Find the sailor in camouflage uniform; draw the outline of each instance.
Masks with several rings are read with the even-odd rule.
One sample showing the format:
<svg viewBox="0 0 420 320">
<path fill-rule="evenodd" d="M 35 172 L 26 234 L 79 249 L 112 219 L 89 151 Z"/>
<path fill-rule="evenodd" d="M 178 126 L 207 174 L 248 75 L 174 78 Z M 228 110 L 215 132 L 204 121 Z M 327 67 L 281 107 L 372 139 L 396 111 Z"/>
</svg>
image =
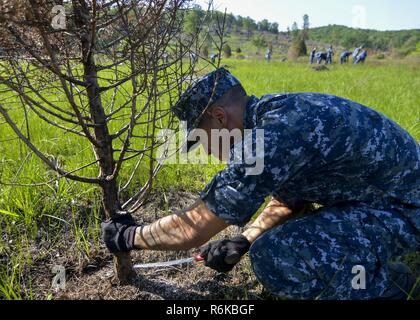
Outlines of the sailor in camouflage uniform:
<svg viewBox="0 0 420 320">
<path fill-rule="evenodd" d="M 347 63 L 349 58 L 352 54 L 352 52 L 348 51 L 344 51 L 340 56 L 340 64 L 342 64 Z"/>
<path fill-rule="evenodd" d="M 331 44 L 327 51 L 327 59 L 326 64 L 333 64 L 333 57 L 335 53 L 332 45 Z"/>
<path fill-rule="evenodd" d="M 366 61 L 367 57 L 367 51 L 365 50 L 363 50 L 357 57 L 354 63 L 354 64 L 358 64 L 363 63 Z"/>
<path fill-rule="evenodd" d="M 282 220 L 260 232 L 257 237 L 242 236 L 211 242 L 201 248 L 206 265 L 220 271 L 229 271 L 237 261 L 228 263 L 226 257 L 233 252 L 243 256 L 248 250 L 255 275 L 265 288 L 275 295 L 297 299 L 404 299 L 414 283 L 410 270 L 401 264 L 390 263 L 395 257 L 420 250 L 420 147 L 416 140 L 396 123 L 374 110 L 353 101 L 330 95 L 315 93 L 286 93 L 266 95 L 260 98 L 254 96 L 248 97 L 243 114 L 243 128 L 251 132 L 231 148 L 230 162 L 225 169 L 217 174 L 201 194 L 201 199 L 207 209 L 228 225 L 246 226 L 269 196 L 283 204 L 293 212 L 290 218 Z M 225 69 L 221 68 L 203 77 L 183 95 L 172 111 L 181 119 L 188 122 L 188 133 L 199 127 L 205 111 L 233 88 L 241 87 L 240 82 Z M 255 150 L 258 143 L 264 143 L 263 161 L 265 166 L 260 174 L 247 174 L 248 161 L 237 162 L 235 149 Z M 352 285 L 355 275 L 354 268 L 363 268 L 366 283 L 359 287 Z M 134 239 L 134 245 L 127 249 L 155 249 Z M 263 141 L 258 141 L 257 130 L 264 130 Z M 188 149 L 195 143 L 189 142 Z M 158 249 L 162 249 L 163 239 Z"/>
</svg>

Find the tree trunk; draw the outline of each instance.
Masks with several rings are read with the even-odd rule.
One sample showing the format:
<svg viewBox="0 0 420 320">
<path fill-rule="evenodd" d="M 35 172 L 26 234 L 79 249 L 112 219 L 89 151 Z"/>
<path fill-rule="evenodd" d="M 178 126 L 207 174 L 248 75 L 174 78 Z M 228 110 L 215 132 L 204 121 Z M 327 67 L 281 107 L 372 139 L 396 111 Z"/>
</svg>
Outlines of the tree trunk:
<svg viewBox="0 0 420 320">
<path fill-rule="evenodd" d="M 107 181 L 101 184 L 102 192 L 102 204 L 107 218 L 114 218 L 117 216 L 120 209 L 120 204 L 118 196 L 118 189 L 115 178 L 113 180 Z M 135 277 L 135 273 L 129 253 L 116 253 L 114 256 L 114 277 L 121 285 L 128 284 Z M 95 151 L 98 156 L 100 168 L 101 168 L 101 177 L 108 171 L 109 162 L 105 160 L 110 158 L 106 156 L 106 151 L 95 148 Z M 114 168 L 113 161 L 112 159 L 110 168 L 112 171 L 107 176 L 111 175 Z M 111 156 L 112 154 L 112 147 L 111 149 Z"/>
<path fill-rule="evenodd" d="M 96 24 L 91 16 L 86 1 L 78 1 L 74 3 L 76 20 L 80 27 L 81 37 L 82 60 L 84 71 L 84 79 L 88 85 L 86 90 L 89 101 L 90 114 L 93 124 L 95 124 L 94 135 L 97 145 L 94 145 L 94 150 L 99 163 L 102 194 L 102 204 L 107 218 L 116 218 L 120 211 L 119 193 L 116 178 L 114 174 L 115 164 L 113 153 L 112 139 L 110 136 L 105 113 L 102 104 L 100 89 L 95 61 L 94 57 L 95 47 Z M 129 253 L 119 253 L 114 256 L 115 275 L 116 279 L 122 284 L 127 284 L 135 274 Z"/>
</svg>

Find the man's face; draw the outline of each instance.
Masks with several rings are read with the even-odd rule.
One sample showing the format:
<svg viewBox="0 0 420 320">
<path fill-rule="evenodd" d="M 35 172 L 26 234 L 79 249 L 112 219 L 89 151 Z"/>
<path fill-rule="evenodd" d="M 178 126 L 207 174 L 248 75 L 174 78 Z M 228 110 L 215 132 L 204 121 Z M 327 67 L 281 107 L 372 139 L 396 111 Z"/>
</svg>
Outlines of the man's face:
<svg viewBox="0 0 420 320">
<path fill-rule="evenodd" d="M 219 141 L 219 148 L 214 148 L 217 144 L 212 138 L 212 131 L 215 132 L 214 130 L 220 130 L 224 128 L 221 123 L 215 119 L 210 115 L 206 115 L 205 119 L 200 122 L 199 128 L 205 131 L 207 139 L 201 139 L 200 142 L 204 150 L 208 155 L 212 155 L 221 161 L 222 161 L 226 158 L 223 155 L 223 149 L 222 151 L 221 141 Z M 213 145 L 213 150 L 212 148 Z"/>
<path fill-rule="evenodd" d="M 233 115 L 231 115 L 222 107 L 217 106 L 212 108 L 200 123 L 198 128 L 205 131 L 207 139 L 199 139 L 206 153 L 215 157 L 222 161 L 228 161 L 231 145 L 242 138 L 241 129 L 235 120 Z"/>
</svg>

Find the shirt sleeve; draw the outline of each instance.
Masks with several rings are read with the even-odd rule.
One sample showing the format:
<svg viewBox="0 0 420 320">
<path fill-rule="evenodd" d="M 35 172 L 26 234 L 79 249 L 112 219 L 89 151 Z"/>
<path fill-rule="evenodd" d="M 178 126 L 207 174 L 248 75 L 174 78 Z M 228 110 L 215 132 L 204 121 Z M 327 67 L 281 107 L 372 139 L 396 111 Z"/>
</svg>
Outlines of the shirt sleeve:
<svg viewBox="0 0 420 320">
<path fill-rule="evenodd" d="M 231 151 L 231 160 L 226 169 L 218 173 L 202 192 L 200 197 L 209 209 L 228 224 L 243 226 L 250 220 L 264 202 L 266 197 L 272 194 L 297 175 L 304 174 L 306 168 L 311 159 L 311 152 L 298 134 L 290 132 L 289 126 L 279 121 L 269 121 L 265 125 L 253 129 L 251 133 L 246 134 L 242 142 L 235 145 Z"/>
</svg>

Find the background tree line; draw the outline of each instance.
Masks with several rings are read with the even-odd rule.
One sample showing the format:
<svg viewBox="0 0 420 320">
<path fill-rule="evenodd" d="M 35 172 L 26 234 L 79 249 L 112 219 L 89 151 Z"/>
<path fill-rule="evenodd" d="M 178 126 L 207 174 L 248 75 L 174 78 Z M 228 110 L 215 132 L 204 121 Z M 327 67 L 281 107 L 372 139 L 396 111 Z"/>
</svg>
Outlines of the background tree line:
<svg viewBox="0 0 420 320">
<path fill-rule="evenodd" d="M 420 41 L 420 30 L 383 31 L 358 29 L 337 25 L 332 25 L 314 28 L 310 28 L 309 15 L 304 15 L 302 24 L 295 22 L 284 32 L 279 32 L 279 24 L 265 19 L 261 21 L 257 21 L 249 17 L 244 17 L 230 13 L 226 17 L 226 26 L 225 31 L 227 36 L 233 36 L 239 33 L 245 34 L 247 39 L 258 49 L 268 47 L 271 42 L 267 39 L 287 40 L 291 40 L 295 50 L 299 51 L 299 55 L 306 55 L 307 51 L 305 43 L 309 40 L 315 43 L 338 46 L 349 49 L 359 46 L 363 44 L 365 48 L 377 51 L 393 51 L 403 56 L 416 52 L 418 44 Z M 193 33 L 204 19 L 212 20 L 216 21 L 220 19 L 225 14 L 216 10 L 205 18 L 206 11 L 202 9 L 198 4 L 186 15 L 184 30 Z"/>
<path fill-rule="evenodd" d="M 274 34 L 279 34 L 279 24 L 275 22 L 271 22 L 266 19 L 260 21 L 256 21 L 250 17 L 243 17 L 239 15 L 237 16 L 229 12 L 226 17 L 226 33 L 245 31 L 250 36 L 256 31 L 273 33 Z M 188 32 L 192 32 L 197 29 L 205 17 L 206 11 L 202 9 L 200 5 L 195 5 L 193 9 L 189 11 L 186 17 L 185 26 L 185 30 Z M 220 20 L 224 13 L 219 11 L 215 11 L 206 18 L 212 20 Z"/>
<path fill-rule="evenodd" d="M 389 31 L 383 31 L 359 29 L 350 28 L 345 26 L 333 25 L 325 26 L 325 27 L 313 28 L 309 30 L 309 35 L 310 39 L 317 42 L 330 43 L 341 46 L 346 48 L 350 48 L 364 44 L 366 48 L 378 51 L 388 51 L 396 48 L 401 54 L 406 55 L 416 50 L 416 46 L 420 41 L 420 30 L 415 29 L 413 30 Z"/>
</svg>

